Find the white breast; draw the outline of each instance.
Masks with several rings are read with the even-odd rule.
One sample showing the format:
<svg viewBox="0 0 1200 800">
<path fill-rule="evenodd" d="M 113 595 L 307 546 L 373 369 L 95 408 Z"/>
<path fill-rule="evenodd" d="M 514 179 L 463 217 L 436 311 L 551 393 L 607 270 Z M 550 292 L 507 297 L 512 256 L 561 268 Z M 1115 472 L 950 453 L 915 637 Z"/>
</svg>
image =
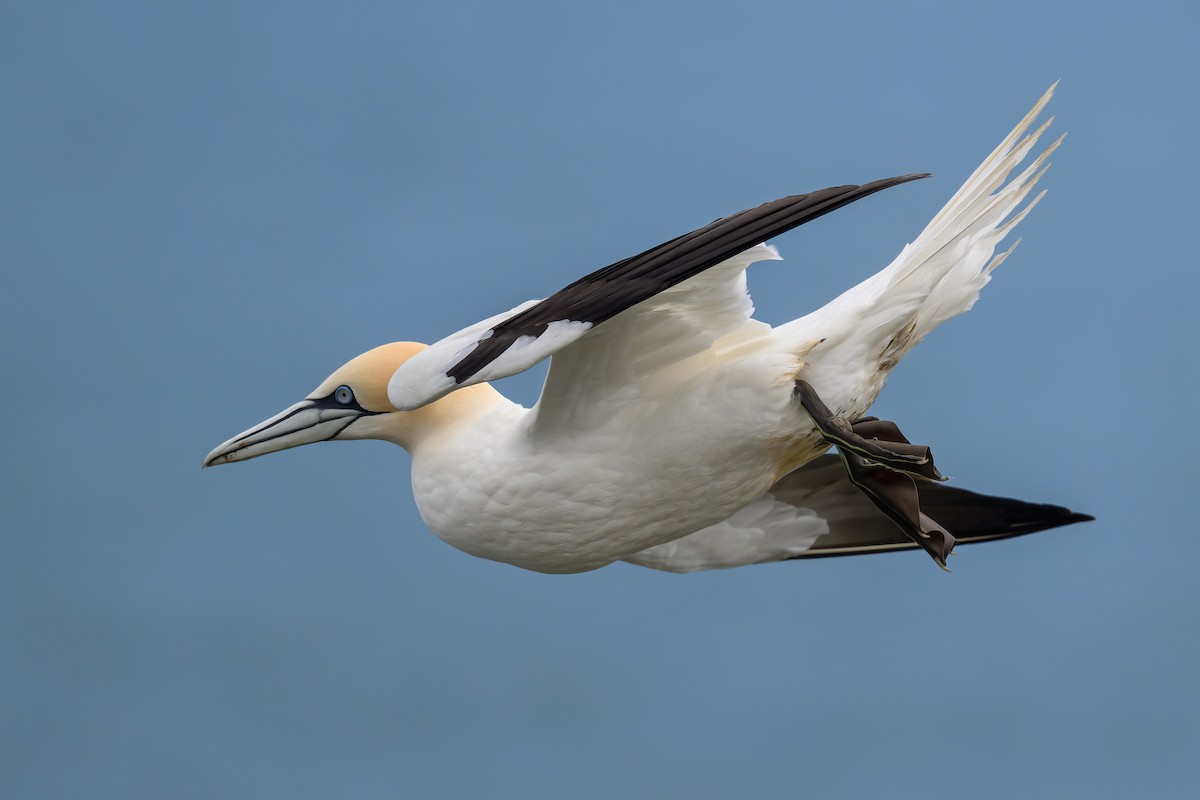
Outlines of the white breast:
<svg viewBox="0 0 1200 800">
<path fill-rule="evenodd" d="M 471 554 L 542 572 L 578 572 L 596 568 L 718 522 L 766 492 L 779 475 L 779 439 L 782 432 L 803 433 L 807 420 L 791 399 L 791 382 L 763 369 L 761 364 L 744 364 L 736 374 L 714 374 L 664 393 L 660 399 L 641 397 L 620 414 L 592 428 L 548 439 L 531 431 L 532 411 L 510 404 L 498 404 L 466 428 L 413 452 L 413 494 L 426 524 L 444 541 Z M 812 456 L 824 449 L 814 443 Z"/>
</svg>

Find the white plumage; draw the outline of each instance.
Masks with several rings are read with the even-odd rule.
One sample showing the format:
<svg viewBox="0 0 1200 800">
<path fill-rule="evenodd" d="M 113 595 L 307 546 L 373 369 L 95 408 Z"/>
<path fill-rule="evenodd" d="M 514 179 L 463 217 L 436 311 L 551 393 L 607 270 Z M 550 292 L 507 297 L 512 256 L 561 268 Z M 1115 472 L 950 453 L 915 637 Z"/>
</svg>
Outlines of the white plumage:
<svg viewBox="0 0 1200 800">
<path fill-rule="evenodd" d="M 273 418 L 213 450 L 205 464 L 225 463 L 325 437 L 287 427 L 313 410 L 349 408 L 361 414 L 330 438 L 384 438 L 411 450 L 414 498 L 427 525 L 447 542 L 468 553 L 543 572 L 576 572 L 621 560 L 671 571 L 688 571 L 836 552 L 861 552 L 914 546 L 825 459 L 803 470 L 831 445 L 795 399 L 796 379 L 808 381 L 836 413 L 853 419 L 867 412 L 896 362 L 938 324 L 970 308 L 994 268 L 1012 249 L 996 255 L 997 246 L 1042 195 L 1022 208 L 1058 141 L 1011 180 L 1050 123 L 1027 133 L 1053 93 L 1053 86 L 920 234 L 888 267 L 815 312 L 777 328 L 753 319 L 744 273 L 752 262 L 780 257 L 773 247 L 751 242 L 721 262 L 637 294 L 681 259 L 683 250 L 731 217 L 589 277 L 544 302 L 530 302 L 453 334 L 431 346 L 388 345 L 349 362 L 305 400 L 311 407 Z M 485 383 L 523 370 L 552 356 L 542 396 L 531 410 L 509 402 Z M 1084 518 L 1056 507 L 1019 504 L 1056 513 L 1001 534 L 975 522 L 967 540 L 1026 532 Z M 625 292 L 632 300 L 601 313 Z"/>
</svg>

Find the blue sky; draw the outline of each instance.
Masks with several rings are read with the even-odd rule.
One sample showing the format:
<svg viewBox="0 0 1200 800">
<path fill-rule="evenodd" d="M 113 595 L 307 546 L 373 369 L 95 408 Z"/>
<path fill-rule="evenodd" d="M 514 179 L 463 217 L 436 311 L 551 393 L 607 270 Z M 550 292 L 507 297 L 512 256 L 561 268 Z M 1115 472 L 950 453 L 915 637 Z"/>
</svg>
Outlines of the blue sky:
<svg viewBox="0 0 1200 800">
<path fill-rule="evenodd" d="M 7 797 L 1064 797 L 1176 796 L 1195 781 L 1200 736 L 1193 452 L 1196 163 L 1196 10 L 1185 4 L 742 3 L 571 4 L 203 3 L 8 4 L 0 13 L 0 315 L 6 430 L 0 510 L 0 793 Z M 1051 192 L 1022 228 L 1023 241 L 972 312 L 937 331 L 904 361 L 878 403 L 963 486 L 1090 511 L 1098 522 L 1009 543 L 964 548 L 947 576 L 919 553 L 789 564 L 677 577 L 621 565 L 572 577 L 541 576 L 459 554 L 424 529 L 411 502 L 406 454 L 385 443 L 325 444 L 201 474 L 200 458 L 223 439 L 296 400 L 347 359 L 381 342 L 438 337 L 719 216 L 781 195 L 920 170 L 935 178 L 884 193 L 776 240 L 786 260 L 751 271 L 760 316 L 777 323 L 809 311 L 890 261 L 1053 80 L 1063 79 L 1051 109 L 1068 138 L 1044 184 Z M 531 403 L 538 374 L 500 387 Z"/>
</svg>

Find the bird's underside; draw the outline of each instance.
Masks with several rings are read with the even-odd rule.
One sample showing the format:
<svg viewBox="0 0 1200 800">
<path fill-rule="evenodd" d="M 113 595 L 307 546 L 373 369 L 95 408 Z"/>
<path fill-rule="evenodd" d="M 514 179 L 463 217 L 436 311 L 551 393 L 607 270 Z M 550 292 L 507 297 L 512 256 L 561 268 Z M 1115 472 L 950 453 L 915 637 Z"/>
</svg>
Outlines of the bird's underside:
<svg viewBox="0 0 1200 800">
<path fill-rule="evenodd" d="M 621 559 L 657 569 L 687 571 L 791 559 L 921 548 L 943 569 L 955 543 L 1007 538 L 1090 518 L 1064 508 L 986 496 L 944 486 L 928 447 L 910 444 L 896 424 L 865 415 L 895 364 L 934 327 L 971 307 L 994 268 L 1009 254 L 997 245 L 1042 197 L 1026 202 L 1058 141 L 1010 180 L 1050 122 L 1029 133 L 1052 88 L 891 265 L 815 312 L 775 328 L 753 319 L 744 274 L 750 263 L 779 257 L 763 242 L 861 198 L 926 175 L 908 175 L 787 197 L 721 219 L 590 274 L 543 300 L 528 302 L 448 336 L 430 347 L 406 344 L 385 346 L 349 362 L 303 402 L 213 450 L 205 466 L 331 438 L 383 438 L 412 451 L 414 494 L 427 524 L 442 538 L 467 552 L 543 571 L 576 572 Z M 505 401 L 485 383 L 520 372 L 551 356 L 551 365 L 538 405 L 526 410 Z M 839 460 L 818 455 L 833 445 Z"/>
</svg>

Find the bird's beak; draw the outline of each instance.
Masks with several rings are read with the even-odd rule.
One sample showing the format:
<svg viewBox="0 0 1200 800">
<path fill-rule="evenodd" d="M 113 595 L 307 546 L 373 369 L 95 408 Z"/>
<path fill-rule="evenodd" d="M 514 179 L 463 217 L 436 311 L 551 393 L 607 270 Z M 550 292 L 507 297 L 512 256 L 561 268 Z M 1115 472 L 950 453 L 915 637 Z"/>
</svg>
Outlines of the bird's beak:
<svg viewBox="0 0 1200 800">
<path fill-rule="evenodd" d="M 203 467 L 207 467 L 246 460 L 270 453 L 306 444 L 334 439 L 366 412 L 356 408 L 334 407 L 320 400 L 305 399 L 273 417 L 230 439 L 213 450 L 204 460 Z"/>
</svg>

